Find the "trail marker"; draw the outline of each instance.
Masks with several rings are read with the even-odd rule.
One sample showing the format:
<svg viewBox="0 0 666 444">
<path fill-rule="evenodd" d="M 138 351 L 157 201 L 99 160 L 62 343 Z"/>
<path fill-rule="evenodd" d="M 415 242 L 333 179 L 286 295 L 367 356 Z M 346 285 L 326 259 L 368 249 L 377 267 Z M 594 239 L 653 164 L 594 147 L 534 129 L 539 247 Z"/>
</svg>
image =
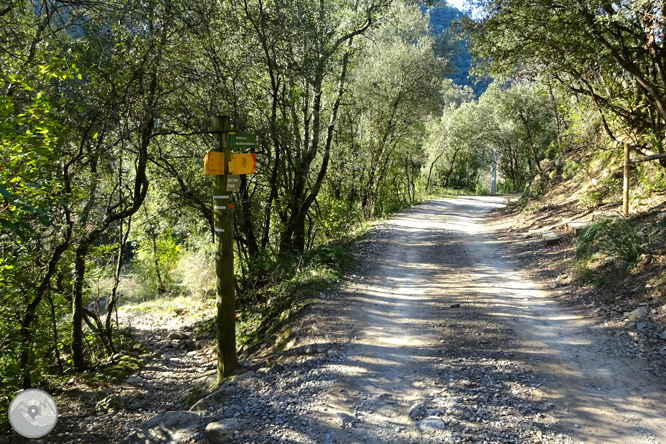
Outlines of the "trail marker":
<svg viewBox="0 0 666 444">
<path fill-rule="evenodd" d="M 230 177 L 226 162 L 222 162 L 222 170 L 221 175 L 215 175 L 213 189 L 213 206 L 215 241 L 215 257 L 217 304 L 216 326 L 217 334 L 217 380 L 221 381 L 232 373 L 237 364 L 235 328 L 236 319 L 235 306 L 235 287 L 234 264 L 233 235 L 233 194 L 226 192 L 228 181 Z M 231 129 L 230 118 L 226 116 L 214 116 L 212 131 L 217 137 L 218 146 L 216 155 L 224 154 L 223 158 L 230 159 L 231 155 L 228 140 L 228 135 Z"/>
<path fill-rule="evenodd" d="M 247 174 L 254 174 L 256 171 L 256 154 L 231 154 L 231 158 L 229 163 L 229 167 L 230 173 L 234 175 Z"/>
<path fill-rule="evenodd" d="M 203 174 L 209 176 L 224 175 L 224 152 L 209 151 L 205 156 L 204 163 L 204 167 Z"/>
<path fill-rule="evenodd" d="M 236 191 L 238 190 L 240 183 L 240 176 L 238 175 L 230 175 L 227 177 L 226 190 L 227 192 Z"/>
<path fill-rule="evenodd" d="M 228 138 L 229 136 L 229 145 L 230 149 L 253 149 L 259 147 L 257 135 L 252 133 L 230 132 Z"/>
</svg>

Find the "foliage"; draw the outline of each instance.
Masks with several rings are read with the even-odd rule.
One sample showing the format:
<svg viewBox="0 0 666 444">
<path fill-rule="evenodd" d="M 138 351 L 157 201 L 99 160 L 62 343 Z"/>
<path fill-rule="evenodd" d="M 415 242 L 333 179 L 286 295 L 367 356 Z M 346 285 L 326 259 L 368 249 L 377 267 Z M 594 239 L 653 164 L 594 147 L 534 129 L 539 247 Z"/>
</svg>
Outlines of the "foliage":
<svg viewBox="0 0 666 444">
<path fill-rule="evenodd" d="M 608 258 L 624 271 L 631 270 L 638 262 L 641 252 L 641 241 L 630 221 L 623 218 L 606 218 L 593 223 L 580 234 L 577 243 L 576 258 L 581 263 L 589 263 L 595 256 L 602 255 Z"/>
<path fill-rule="evenodd" d="M 130 341 L 110 314 L 118 304 L 171 291 L 175 299 L 151 301 L 152 307 L 185 313 L 193 298 L 205 309 L 213 284 L 211 177 L 201 175 L 201 157 L 220 142 L 210 130 L 211 115 L 229 115 L 234 129 L 258 134 L 257 174 L 243 176 L 234 198 L 234 246 L 240 329 L 247 344 L 259 344 L 276 324 L 302 307 L 299 296 L 316 296 L 345 268 L 350 256 L 346 242 L 358 227 L 431 196 L 466 192 L 487 193 L 492 164 L 496 162 L 500 192 L 526 192 L 521 204 L 545 191 L 551 178 L 590 175 L 618 160 L 612 142 L 623 136 L 640 150 L 663 151 L 666 108 L 664 104 L 662 16 L 643 1 L 613 5 L 565 1 L 561 8 L 542 1 L 478 0 L 479 16 L 461 16 L 449 7 L 424 10 L 416 4 L 382 0 L 362 2 L 292 0 L 263 2 L 154 0 L 111 0 L 105 3 L 43 1 L 37 9 L 12 1 L 0 11 L 0 197 L 0 400 L 5 401 L 20 387 L 37 386 L 104 363 Z M 580 251 L 602 252 L 634 264 L 630 232 L 615 245 L 600 227 Z M 466 73 L 469 67 L 462 39 L 469 34 L 480 61 L 502 80 L 469 88 Z M 639 190 L 663 189 L 664 174 L 639 167 Z M 604 177 L 583 204 L 617 195 L 617 182 Z M 588 146 L 602 154 L 565 163 L 566 154 Z M 84 307 L 100 297 L 108 301 L 108 313 L 102 317 Z M 467 24 L 460 30 L 450 28 L 455 21 Z"/>
<path fill-rule="evenodd" d="M 637 177 L 637 191 L 642 195 L 654 192 L 658 192 L 666 190 L 666 171 L 662 168 L 657 168 L 652 164 L 646 162 L 637 164 L 636 172 L 633 177 Z"/>
<path fill-rule="evenodd" d="M 201 248 L 195 250 L 191 249 L 181 250 L 179 255 L 177 267 L 177 274 L 183 285 L 189 294 L 204 299 L 215 290 L 215 273 L 213 256 L 214 254 L 214 244 L 210 242 L 201 243 Z"/>
<path fill-rule="evenodd" d="M 162 294 L 168 291 L 173 284 L 172 272 L 174 271 L 178 262 L 178 258 L 180 247 L 175 241 L 171 235 L 171 229 L 165 229 L 154 236 L 140 241 L 134 251 L 136 259 L 134 266 L 138 274 L 140 280 L 148 284 L 148 293 L 149 297 Z"/>
<path fill-rule="evenodd" d="M 464 89 L 451 88 L 445 93 L 448 103 L 439 122 L 430 122 L 425 145 L 429 156 L 426 190 L 434 185 L 463 189 L 474 192 L 478 186 L 490 188 L 490 174 L 491 166 L 496 158 L 500 189 L 506 193 L 525 190 L 533 195 L 539 195 L 544 184 L 533 183 L 535 179 L 549 176 L 542 165 L 549 157 L 562 157 L 568 141 L 566 134 L 567 126 L 561 109 L 556 113 L 552 107 L 558 108 L 560 102 L 554 93 L 550 95 L 545 85 L 529 80 L 508 82 L 494 82 L 477 101 L 471 99 Z"/>
<path fill-rule="evenodd" d="M 585 209 L 589 209 L 597 206 L 600 198 L 600 194 L 596 191 L 592 191 L 585 194 L 579 198 L 579 204 Z"/>
<path fill-rule="evenodd" d="M 275 264 L 272 282 L 265 288 L 263 296 L 253 304 L 249 304 L 247 300 L 241 302 L 239 309 L 239 343 L 246 353 L 256 350 L 264 341 L 268 341 L 290 318 L 300 312 L 311 299 L 321 297 L 333 283 L 341 278 L 352 263 L 352 244 L 363 236 L 364 228 L 348 235 L 340 241 L 327 243 L 309 251 L 295 263 L 286 264 L 282 263 Z"/>
<path fill-rule="evenodd" d="M 359 204 L 362 217 L 367 220 L 387 214 L 414 203 L 416 199 L 415 190 L 424 158 L 422 147 L 426 121 L 441 109 L 441 77 L 444 67 L 443 60 L 436 58 L 433 48 L 434 40 L 428 33 L 427 20 L 417 7 L 396 4 L 387 12 L 387 25 L 369 32 L 371 38 L 363 48 L 367 55 L 350 75 L 351 106 L 345 108 L 341 116 L 344 127 L 349 129 L 339 133 L 331 162 L 332 172 L 327 184 L 332 194 L 337 200 L 346 199 L 354 211 Z M 340 174 L 347 171 L 352 174 Z"/>
<path fill-rule="evenodd" d="M 113 0 L 109 2 L 47 2 L 44 8 L 26 8 L 15 2 L 2 10 L 0 73 L 0 224 L 0 309 L 2 397 L 19 388 L 43 384 L 51 378 L 101 364 L 125 343 L 111 314 L 113 307 L 137 297 L 137 282 L 148 284 L 147 296 L 181 288 L 201 299 L 211 288 L 211 180 L 201 174 L 201 156 L 217 143 L 208 126 L 211 115 L 229 115 L 236 130 L 258 133 L 258 174 L 243 176 L 234 207 L 237 284 L 243 313 L 269 311 L 267 294 L 289 290 L 289 284 L 308 261 L 332 268 L 339 253 L 334 247 L 317 248 L 350 232 L 365 220 L 416 203 L 426 155 L 424 151 L 425 122 L 439 114 L 447 92 L 441 82 L 446 61 L 437 55 L 428 20 L 417 6 L 381 0 L 356 4 L 334 0 L 317 5 L 305 0 L 282 2 L 186 2 L 167 0 Z M 106 300 L 110 308 L 103 317 L 84 307 L 99 298 Z M 318 251 L 319 259 L 309 259 L 308 250 Z"/>
<path fill-rule="evenodd" d="M 52 196 L 61 188 L 57 181 L 41 182 L 40 171 L 47 168 L 50 163 L 54 161 L 57 154 L 58 138 L 57 134 L 59 128 L 56 122 L 48 116 L 51 106 L 49 98 L 40 92 L 36 92 L 30 84 L 23 82 L 18 88 L 25 94 L 30 96 L 23 110 L 13 96 L 0 96 L 0 158 L 2 166 L 0 170 L 0 192 L 6 203 L 0 212 L 0 225 L 13 231 L 23 239 L 27 236 L 26 230 L 30 231 L 30 221 L 35 220 L 47 227 L 50 222 L 49 213 L 56 204 Z M 0 89 L 5 89 L 7 81 L 0 77 Z"/>
<path fill-rule="evenodd" d="M 459 101 L 452 93 L 446 95 L 451 101 L 445 109 L 441 118 L 438 122 L 430 122 L 428 129 L 428 136 L 425 141 L 425 146 L 428 153 L 428 173 L 426 179 L 426 192 L 433 186 L 437 186 L 445 188 L 464 189 L 474 192 L 480 171 L 487 168 L 490 160 L 485 138 L 487 134 L 482 110 L 476 101 Z M 452 87 L 457 96 L 465 97 L 466 90 Z"/>
<path fill-rule="evenodd" d="M 619 3 L 566 1 L 557 5 L 544 1 L 525 2 L 518 0 L 479 0 L 472 3 L 478 14 L 466 19 L 466 29 L 471 33 L 474 52 L 479 61 L 495 74 L 538 77 L 554 80 L 576 95 L 587 97 L 600 115 L 604 130 L 611 139 L 616 140 L 620 134 L 637 146 L 646 147 L 657 152 L 663 152 L 664 124 L 666 120 L 666 78 L 659 74 L 663 71 L 663 11 L 647 1 Z"/>
<path fill-rule="evenodd" d="M 481 184 L 477 183 L 474 194 L 478 196 L 486 196 L 490 194 L 490 190 L 486 187 Z"/>
</svg>

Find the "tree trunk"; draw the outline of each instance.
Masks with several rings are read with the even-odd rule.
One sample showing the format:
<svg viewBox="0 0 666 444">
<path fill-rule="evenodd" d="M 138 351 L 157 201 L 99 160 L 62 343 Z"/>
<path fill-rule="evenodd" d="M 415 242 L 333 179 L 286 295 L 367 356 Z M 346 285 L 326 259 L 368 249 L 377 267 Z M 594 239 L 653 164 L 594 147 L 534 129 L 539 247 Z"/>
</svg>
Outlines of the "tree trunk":
<svg viewBox="0 0 666 444">
<path fill-rule="evenodd" d="M 330 157 L 330 150 L 339 108 L 343 96 L 349 57 L 353 41 L 353 37 L 347 41 L 347 48 L 342 58 L 341 65 L 341 71 L 336 92 L 336 96 L 331 111 L 324 144 L 324 152 L 321 165 L 315 182 L 307 195 L 305 190 L 311 163 L 317 154 L 319 143 L 322 87 L 324 72 L 323 63 L 319 67 L 318 75 L 314 83 L 314 94 L 312 104 L 312 133 L 308 150 L 304 148 L 299 167 L 296 171 L 292 202 L 289 208 L 289 213 L 287 225 L 280 242 L 280 254 L 303 253 L 305 248 L 305 222 L 309 209 L 317 197 L 326 174 Z"/>
<path fill-rule="evenodd" d="M 73 310 L 72 321 L 73 327 L 72 356 L 74 367 L 77 371 L 82 371 L 85 367 L 85 363 L 83 349 L 83 295 L 86 266 L 86 259 L 88 254 L 90 243 L 88 235 L 79 245 L 76 250 L 75 261 L 75 271 L 74 280 L 75 278 L 73 301 Z"/>
<path fill-rule="evenodd" d="M 57 265 L 63 254 L 69 246 L 72 230 L 70 221 L 68 219 L 68 226 L 64 238 L 54 251 L 49 262 L 46 272 L 35 292 L 35 297 L 26 310 L 21 326 L 21 338 L 22 336 L 20 359 L 20 368 L 23 375 L 23 389 L 31 388 L 32 384 L 30 372 L 30 360 L 32 341 L 32 329 L 31 324 L 37 322 L 36 311 L 42 299 L 50 289 L 51 280 L 55 273 Z"/>
<path fill-rule="evenodd" d="M 65 205 L 64 211 L 65 215 L 66 227 L 64 236 L 61 242 L 56 246 L 50 259 L 45 273 L 40 282 L 35 292 L 35 297 L 32 302 L 28 306 L 21 325 L 21 334 L 20 369 L 23 376 L 23 389 L 31 388 L 32 384 L 30 372 L 30 357 L 32 337 L 32 329 L 31 324 L 35 319 L 35 315 L 37 308 L 45 294 L 50 291 L 51 280 L 57 270 L 57 265 L 65 251 L 69 248 L 71 242 L 73 229 L 73 223 L 70 209 Z M 69 168 L 80 159 L 82 152 L 80 152 L 63 167 L 64 198 L 70 198 L 72 193 L 71 180 L 69 173 Z"/>
</svg>

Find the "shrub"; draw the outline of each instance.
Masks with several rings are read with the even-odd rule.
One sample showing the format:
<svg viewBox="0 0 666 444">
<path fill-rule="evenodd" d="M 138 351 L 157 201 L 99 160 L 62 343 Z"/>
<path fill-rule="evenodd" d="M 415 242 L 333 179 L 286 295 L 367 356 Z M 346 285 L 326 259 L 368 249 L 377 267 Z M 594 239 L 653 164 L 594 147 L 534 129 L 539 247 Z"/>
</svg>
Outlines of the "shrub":
<svg viewBox="0 0 666 444">
<path fill-rule="evenodd" d="M 475 189 L 475 195 L 480 196 L 486 196 L 490 194 L 490 192 L 488 188 L 483 185 L 479 183 L 477 183 Z"/>
<path fill-rule="evenodd" d="M 600 198 L 600 193 L 594 191 L 584 194 L 579 200 L 579 205 L 584 209 L 590 209 L 598 206 Z"/>
<path fill-rule="evenodd" d="M 201 244 L 200 249 L 188 249 L 180 256 L 177 269 L 183 285 L 191 295 L 204 299 L 208 293 L 214 293 L 215 289 L 215 280 L 214 243 L 209 241 L 205 244 Z"/>
<path fill-rule="evenodd" d="M 637 263 L 641 254 L 640 239 L 634 228 L 626 218 L 606 218 L 592 224 L 582 232 L 578 239 L 577 244 L 576 258 L 581 263 L 589 263 L 596 255 L 606 255 L 613 262 L 622 266 L 625 272 L 631 270 Z"/>
<path fill-rule="evenodd" d="M 134 264 L 135 269 L 138 273 L 140 280 L 147 284 L 149 296 L 158 296 L 167 292 L 173 286 L 173 282 L 171 274 L 177 266 L 180 247 L 171 236 L 172 230 L 167 229 L 141 240 L 134 252 L 136 254 Z"/>
<path fill-rule="evenodd" d="M 566 179 L 573 177 L 580 168 L 580 163 L 579 165 L 576 161 L 566 162 L 563 168 L 562 175 L 563 178 Z"/>
</svg>

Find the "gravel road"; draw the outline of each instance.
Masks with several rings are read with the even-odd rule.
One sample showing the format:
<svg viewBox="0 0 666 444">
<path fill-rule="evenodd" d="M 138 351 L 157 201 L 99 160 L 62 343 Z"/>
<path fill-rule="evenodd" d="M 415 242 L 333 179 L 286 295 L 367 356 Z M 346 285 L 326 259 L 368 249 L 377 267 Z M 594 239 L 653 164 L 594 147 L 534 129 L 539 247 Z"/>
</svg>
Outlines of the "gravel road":
<svg viewBox="0 0 666 444">
<path fill-rule="evenodd" d="M 513 262 L 506 247 L 484 224 L 484 214 L 504 204 L 500 198 L 463 197 L 426 202 L 377 225 L 356 248 L 357 264 L 339 287 L 322 296 L 290 330 L 294 337 L 287 350 L 256 365 L 186 411 L 177 410 L 187 393 L 186 383 L 211 372 L 212 357 L 209 350 L 164 349 L 158 340 L 154 345 L 161 352 L 150 366 L 128 379 L 114 397 L 129 396 L 132 401 L 84 418 L 65 415 L 58 442 L 94 442 L 80 438 L 84 429 L 95 442 L 132 443 L 356 443 L 548 443 L 625 444 L 666 443 L 666 411 L 663 406 L 664 383 L 646 372 L 641 361 L 614 354 L 619 338 L 607 334 L 597 322 L 555 302 L 550 287 L 531 278 Z"/>
<path fill-rule="evenodd" d="M 250 375 L 229 386 L 223 408 L 211 407 L 207 412 L 221 427 L 236 427 L 235 438 L 239 442 L 348 443 L 654 443 L 663 442 L 666 413 L 660 400 L 664 385 L 643 371 L 640 362 L 617 358 L 612 352 L 614 339 L 596 328 L 594 322 L 559 306 L 542 287 L 519 270 L 503 248 L 483 227 L 483 213 L 504 203 L 500 199 L 475 197 L 432 201 L 403 212 L 376 229 L 356 251 L 362 260 L 342 287 L 317 305 L 301 323 L 296 345 L 304 352 L 273 367 Z"/>
</svg>

